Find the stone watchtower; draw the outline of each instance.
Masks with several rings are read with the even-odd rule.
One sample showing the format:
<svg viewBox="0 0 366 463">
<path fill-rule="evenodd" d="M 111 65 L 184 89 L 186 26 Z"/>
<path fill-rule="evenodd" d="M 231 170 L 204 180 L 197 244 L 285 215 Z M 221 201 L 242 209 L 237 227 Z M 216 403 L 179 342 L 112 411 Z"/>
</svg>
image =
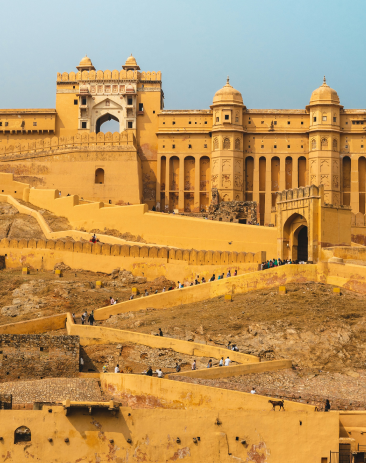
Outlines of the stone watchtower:
<svg viewBox="0 0 366 463">
<path fill-rule="evenodd" d="M 243 185 L 244 180 L 243 153 L 243 126 L 242 117 L 244 105 L 241 93 L 233 88 L 229 83 L 228 77 L 226 85 L 215 94 L 211 108 L 213 112 L 212 143 L 212 157 L 211 188 L 217 188 L 220 201 L 243 201 L 244 190 Z"/>
<path fill-rule="evenodd" d="M 340 105 L 340 101 L 336 91 L 328 86 L 324 77 L 323 84 L 312 93 L 309 106 L 306 107 L 310 114 L 309 139 L 309 185 L 324 185 L 324 202 L 329 204 L 340 205 L 340 156 L 339 152 L 340 148 L 340 110 L 344 107 Z"/>
</svg>

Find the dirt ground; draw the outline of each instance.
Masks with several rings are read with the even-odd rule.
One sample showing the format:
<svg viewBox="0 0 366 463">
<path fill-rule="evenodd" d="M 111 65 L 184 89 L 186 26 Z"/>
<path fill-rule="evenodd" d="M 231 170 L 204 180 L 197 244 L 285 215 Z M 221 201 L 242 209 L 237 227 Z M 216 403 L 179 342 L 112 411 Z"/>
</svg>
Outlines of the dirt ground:
<svg viewBox="0 0 366 463">
<path fill-rule="evenodd" d="M 0 203 L 0 239 L 6 238 L 11 239 L 30 239 L 34 238 L 39 239 L 46 239 L 36 219 L 30 216 L 24 214 L 20 214 L 16 208 L 6 203 Z"/>
</svg>

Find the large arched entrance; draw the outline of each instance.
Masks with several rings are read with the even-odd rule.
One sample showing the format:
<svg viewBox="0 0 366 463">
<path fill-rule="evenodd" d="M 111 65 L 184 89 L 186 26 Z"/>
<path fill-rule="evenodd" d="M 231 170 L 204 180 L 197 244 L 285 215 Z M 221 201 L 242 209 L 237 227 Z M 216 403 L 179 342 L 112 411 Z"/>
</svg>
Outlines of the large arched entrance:
<svg viewBox="0 0 366 463">
<path fill-rule="evenodd" d="M 294 261 L 308 261 L 308 225 L 305 217 L 297 213 L 293 213 L 285 222 L 283 232 L 283 259 L 291 259 Z"/>
<path fill-rule="evenodd" d="M 107 123 L 108 127 L 103 128 L 103 132 L 112 132 L 110 133 L 116 132 L 120 132 L 119 127 L 119 119 L 115 116 L 109 113 L 107 113 L 103 115 L 96 121 L 96 133 L 99 133 L 101 130 L 101 126 L 106 123 Z M 113 127 L 109 122 L 112 121 L 116 121 L 117 123 L 118 124 L 113 124 Z"/>
</svg>

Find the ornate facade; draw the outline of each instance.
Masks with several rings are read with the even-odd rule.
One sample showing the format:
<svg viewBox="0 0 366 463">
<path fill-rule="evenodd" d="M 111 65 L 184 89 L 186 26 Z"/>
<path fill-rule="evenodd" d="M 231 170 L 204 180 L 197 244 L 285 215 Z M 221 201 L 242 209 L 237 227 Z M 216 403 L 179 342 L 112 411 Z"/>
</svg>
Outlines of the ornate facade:
<svg viewBox="0 0 366 463">
<path fill-rule="evenodd" d="M 246 108 L 241 94 L 228 83 L 215 94 L 210 110 L 164 110 L 161 72 L 141 72 L 134 57 L 130 56 L 120 70 L 97 71 L 88 57 L 83 58 L 75 72 L 57 74 L 55 109 L 0 110 L 0 171 L 14 173 L 16 179 L 37 186 L 59 188 L 63 193 L 78 194 L 92 200 L 98 199 L 118 204 L 144 202 L 160 211 L 198 212 L 207 210 L 211 200 L 211 189 L 216 187 L 221 201 L 257 201 L 260 223 L 271 223 L 271 209 L 275 204 L 277 192 L 309 185 L 323 185 L 325 203 L 336 205 L 350 205 L 353 212 L 365 214 L 366 176 L 366 157 L 364 135 L 366 124 L 366 110 L 345 110 L 336 92 L 324 82 L 311 96 L 309 105 L 299 110 L 260 110 Z M 119 134 L 103 133 L 103 123 L 112 119 L 119 122 Z M 132 185 L 133 193 L 129 194 L 128 185 Z"/>
</svg>

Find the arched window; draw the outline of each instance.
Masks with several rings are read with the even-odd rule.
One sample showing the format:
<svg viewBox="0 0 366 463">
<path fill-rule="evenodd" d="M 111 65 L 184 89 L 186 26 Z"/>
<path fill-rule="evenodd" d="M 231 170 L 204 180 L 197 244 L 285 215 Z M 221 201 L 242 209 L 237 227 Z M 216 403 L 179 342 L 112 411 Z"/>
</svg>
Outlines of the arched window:
<svg viewBox="0 0 366 463">
<path fill-rule="evenodd" d="M 29 428 L 25 426 L 21 426 L 16 429 L 14 433 L 14 444 L 25 442 L 30 442 L 31 440 L 31 432 Z"/>
<path fill-rule="evenodd" d="M 333 150 L 337 150 L 338 148 L 338 144 L 337 139 L 333 139 Z"/>
<path fill-rule="evenodd" d="M 219 148 L 219 142 L 217 137 L 215 137 L 213 141 L 214 146 L 214 150 L 218 150 Z"/>
<path fill-rule="evenodd" d="M 98 184 L 104 184 L 104 169 L 100 168 L 98 168 L 95 172 L 95 183 Z"/>
<path fill-rule="evenodd" d="M 314 150 L 316 149 L 316 139 L 312 139 L 311 142 L 311 149 Z"/>
<path fill-rule="evenodd" d="M 223 143 L 223 149 L 230 149 L 230 139 L 228 138 L 224 138 Z"/>
<path fill-rule="evenodd" d="M 235 148 L 236 150 L 240 150 L 240 138 L 237 138 L 235 141 Z"/>
<path fill-rule="evenodd" d="M 322 138 L 321 141 L 321 148 L 323 149 L 328 148 L 328 139 L 326 138 Z"/>
</svg>

